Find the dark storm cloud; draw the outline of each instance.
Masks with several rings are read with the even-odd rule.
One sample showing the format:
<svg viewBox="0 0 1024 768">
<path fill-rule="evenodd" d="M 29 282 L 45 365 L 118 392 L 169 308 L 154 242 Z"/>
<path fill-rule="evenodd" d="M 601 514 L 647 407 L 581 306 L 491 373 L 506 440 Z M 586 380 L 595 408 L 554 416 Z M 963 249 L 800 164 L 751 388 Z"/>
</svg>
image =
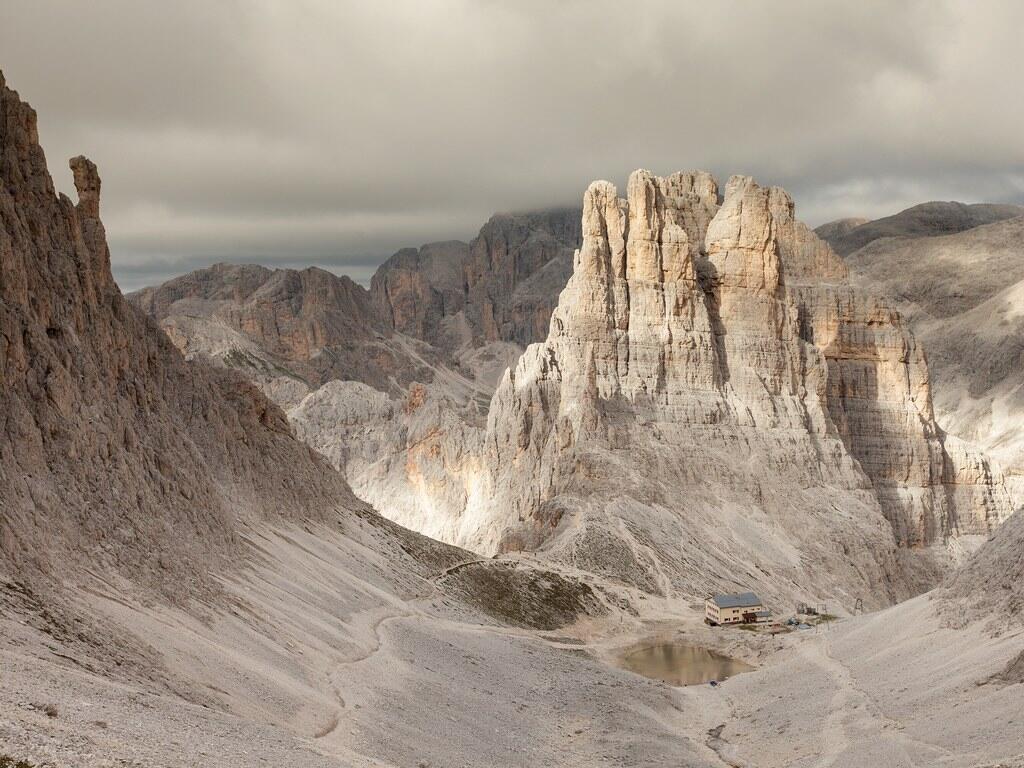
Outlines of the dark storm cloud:
<svg viewBox="0 0 1024 768">
<path fill-rule="evenodd" d="M 814 224 L 842 215 L 881 215 L 925 199 L 1016 200 L 1024 198 L 1024 107 L 1015 77 L 1024 63 L 1017 38 L 1024 25 L 1024 4 L 1013 2 L 701 2 L 249 2 L 7 2 L 0 11 L 0 61 L 9 81 L 40 110 L 42 138 L 60 187 L 72 187 L 63 160 L 82 151 L 98 162 L 104 181 L 104 210 L 117 276 L 127 289 L 218 260 L 297 265 L 317 263 L 365 280 L 378 262 L 398 248 L 437 239 L 469 238 L 492 211 L 577 202 L 589 180 L 606 177 L 620 184 L 636 166 L 664 173 L 683 168 L 706 168 L 722 176 L 739 171 L 791 189 L 802 217 Z"/>
</svg>

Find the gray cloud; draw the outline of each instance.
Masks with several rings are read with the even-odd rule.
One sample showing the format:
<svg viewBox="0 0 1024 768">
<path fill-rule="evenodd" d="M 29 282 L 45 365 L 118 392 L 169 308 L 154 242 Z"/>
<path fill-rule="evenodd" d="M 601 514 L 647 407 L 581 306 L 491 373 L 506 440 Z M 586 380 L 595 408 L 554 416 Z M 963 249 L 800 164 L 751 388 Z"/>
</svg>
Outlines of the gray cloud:
<svg viewBox="0 0 1024 768">
<path fill-rule="evenodd" d="M 1024 200 L 1024 106 L 1015 77 L 1024 63 L 1017 38 L 1024 25 L 1024 4 L 1016 2 L 641 2 L 414 0 L 407 2 L 153 2 L 98 0 L 88 3 L 9 0 L 0 13 L 0 62 L 9 80 L 41 113 L 41 134 L 60 188 L 72 189 L 64 159 L 84 151 L 98 163 L 104 180 L 104 210 L 116 275 L 128 289 L 219 260 L 296 265 L 316 263 L 365 281 L 377 263 L 401 246 L 448 238 L 469 238 L 492 211 L 576 203 L 589 180 L 604 177 L 621 184 L 631 169 L 708 168 L 721 176 L 740 171 L 791 190 L 802 218 L 814 224 L 843 215 L 882 215 L 925 199 Z"/>
</svg>

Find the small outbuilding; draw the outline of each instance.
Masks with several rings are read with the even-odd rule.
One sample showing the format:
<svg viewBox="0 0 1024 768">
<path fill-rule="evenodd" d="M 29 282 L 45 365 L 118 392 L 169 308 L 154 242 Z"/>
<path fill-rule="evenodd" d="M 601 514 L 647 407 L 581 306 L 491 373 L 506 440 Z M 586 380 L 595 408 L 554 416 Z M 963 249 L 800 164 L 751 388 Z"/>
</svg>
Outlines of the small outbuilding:
<svg viewBox="0 0 1024 768">
<path fill-rule="evenodd" d="M 707 597 L 705 601 L 706 614 L 705 622 L 713 626 L 743 623 L 753 623 L 768 614 L 759 596 L 751 592 L 746 593 L 715 595 Z"/>
</svg>

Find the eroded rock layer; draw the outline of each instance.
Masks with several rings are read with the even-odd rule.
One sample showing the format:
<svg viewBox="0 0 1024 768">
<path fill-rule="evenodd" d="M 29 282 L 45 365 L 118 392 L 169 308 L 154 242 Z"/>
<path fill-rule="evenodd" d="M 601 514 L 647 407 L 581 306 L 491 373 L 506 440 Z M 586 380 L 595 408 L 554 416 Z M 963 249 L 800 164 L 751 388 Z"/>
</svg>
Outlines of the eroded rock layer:
<svg viewBox="0 0 1024 768">
<path fill-rule="evenodd" d="M 241 371 L 283 406 L 290 406 L 324 383 L 336 379 L 359 380 L 381 390 L 398 393 L 415 380 L 429 380 L 432 366 L 442 355 L 436 350 L 396 333 L 379 314 L 368 291 L 345 276 L 338 276 L 318 268 L 274 270 L 252 265 L 220 264 L 170 280 L 158 287 L 142 289 L 128 296 L 131 302 L 155 318 L 187 357 L 202 357 Z"/>
<path fill-rule="evenodd" d="M 1010 512 L 1005 490 L 985 460 L 946 438 L 933 419 L 925 358 L 895 311 L 880 302 L 860 297 L 846 282 L 846 269 L 829 247 L 793 217 L 793 202 L 781 188 L 762 188 L 747 177 L 732 177 L 719 206 L 716 182 L 706 173 L 679 173 L 662 179 L 640 170 L 631 176 L 625 200 L 606 182 L 593 183 L 584 197 L 583 242 L 544 343 L 531 346 L 501 383 L 491 404 L 484 443 L 486 487 L 457 512 L 481 523 L 460 542 L 484 551 L 546 547 L 578 562 L 580 557 L 600 559 L 594 538 L 628 539 L 640 572 L 655 572 L 670 582 L 682 575 L 692 583 L 718 567 L 702 556 L 721 547 L 717 560 L 729 562 L 739 550 L 774 574 L 786 568 L 778 550 L 787 549 L 794 572 L 826 579 L 860 559 L 857 571 L 894 584 L 895 550 L 965 542 L 962 535 L 986 533 Z M 934 577 L 939 561 L 919 557 L 924 582 Z"/>
<path fill-rule="evenodd" d="M 71 161 L 79 203 L 56 193 L 38 139 L 36 115 L 0 78 L 0 574 L 22 582 L 70 581 L 76 573 L 116 573 L 179 600 L 199 595 L 208 569 L 229 562 L 240 548 L 239 529 L 246 521 L 333 518 L 342 509 L 367 510 L 325 460 L 294 438 L 282 411 L 236 373 L 187 363 L 155 323 L 125 301 L 112 278 L 104 229 L 99 217 L 101 184 L 95 165 L 81 156 Z"/>
<path fill-rule="evenodd" d="M 1024 292 L 1024 207 L 1004 205 L 965 205 L 957 203 L 925 203 L 884 219 L 854 228 L 844 236 L 829 228 L 818 228 L 843 251 L 857 281 L 868 289 L 891 298 L 915 335 L 926 347 L 937 421 L 952 433 L 981 448 L 999 464 L 1016 507 L 1024 506 L 1024 438 L 1019 427 L 1024 408 L 1024 388 L 1020 375 L 1024 354 L 1024 320 L 1021 309 Z"/>
<path fill-rule="evenodd" d="M 382 265 L 373 277 L 370 290 L 379 313 L 398 331 L 441 347 L 477 346 L 498 342 L 514 343 L 523 346 L 545 338 L 550 315 L 571 272 L 573 251 L 579 244 L 579 209 L 555 209 L 527 213 L 497 214 L 488 221 L 470 243 L 451 241 L 400 251 Z"/>
</svg>

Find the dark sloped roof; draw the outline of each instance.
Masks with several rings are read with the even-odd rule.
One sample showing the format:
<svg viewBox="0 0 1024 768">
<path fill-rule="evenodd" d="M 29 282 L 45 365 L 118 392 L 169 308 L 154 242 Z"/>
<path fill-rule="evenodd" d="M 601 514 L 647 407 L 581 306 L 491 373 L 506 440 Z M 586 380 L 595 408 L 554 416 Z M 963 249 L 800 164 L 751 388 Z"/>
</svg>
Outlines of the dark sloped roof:
<svg viewBox="0 0 1024 768">
<path fill-rule="evenodd" d="M 761 599 L 755 594 L 751 592 L 746 593 L 725 595 L 715 595 L 710 599 L 720 608 L 754 607 L 763 605 Z"/>
</svg>

